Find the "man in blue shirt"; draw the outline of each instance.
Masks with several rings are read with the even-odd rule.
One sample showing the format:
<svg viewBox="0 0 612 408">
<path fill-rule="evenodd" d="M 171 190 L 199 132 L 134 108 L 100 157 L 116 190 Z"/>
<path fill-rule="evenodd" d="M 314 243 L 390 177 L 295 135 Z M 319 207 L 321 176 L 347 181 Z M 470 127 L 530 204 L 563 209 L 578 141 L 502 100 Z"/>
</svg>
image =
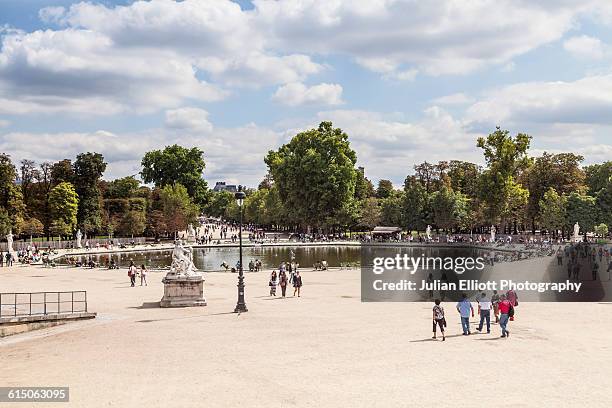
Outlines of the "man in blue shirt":
<svg viewBox="0 0 612 408">
<path fill-rule="evenodd" d="M 456 307 L 458 312 L 460 313 L 462 326 L 463 330 L 463 335 L 467 335 L 471 334 L 469 324 L 470 313 L 473 318 L 474 316 L 474 310 L 472 306 L 467 297 L 467 294 L 463 293 L 462 296 L 462 300 L 458 302 Z"/>
</svg>

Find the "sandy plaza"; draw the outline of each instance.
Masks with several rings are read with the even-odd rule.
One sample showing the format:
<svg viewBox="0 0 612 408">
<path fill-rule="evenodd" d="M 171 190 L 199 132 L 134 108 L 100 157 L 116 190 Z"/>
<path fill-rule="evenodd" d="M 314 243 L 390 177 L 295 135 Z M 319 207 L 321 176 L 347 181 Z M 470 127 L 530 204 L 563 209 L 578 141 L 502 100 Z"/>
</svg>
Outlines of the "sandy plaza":
<svg viewBox="0 0 612 408">
<path fill-rule="evenodd" d="M 303 297 L 271 298 L 267 293 L 268 272 L 246 274 L 248 314 L 232 314 L 235 301 L 235 273 L 206 273 L 205 292 L 209 306 L 197 308 L 161 309 L 152 305 L 162 294 L 161 273 L 151 273 L 148 287 L 130 287 L 125 270 L 112 271 L 71 268 L 17 267 L 0 269 L 2 291 L 68 290 L 87 289 L 89 309 L 99 314 L 95 320 L 72 323 L 0 339 L 0 382 L 8 386 L 45 384 L 70 387 L 70 407 L 112 406 L 183 407 L 330 407 L 345 406 L 368 407 L 425 407 L 440 404 L 440 398 L 455 404 L 471 404 L 486 398 L 511 406 L 610 407 L 612 345 L 612 303 L 520 303 L 509 340 L 500 339 L 498 325 L 492 326 L 492 333 L 463 337 L 454 304 L 446 303 L 448 325 L 446 342 L 431 340 L 431 305 L 427 303 L 360 303 L 359 270 L 305 271 Z"/>
</svg>

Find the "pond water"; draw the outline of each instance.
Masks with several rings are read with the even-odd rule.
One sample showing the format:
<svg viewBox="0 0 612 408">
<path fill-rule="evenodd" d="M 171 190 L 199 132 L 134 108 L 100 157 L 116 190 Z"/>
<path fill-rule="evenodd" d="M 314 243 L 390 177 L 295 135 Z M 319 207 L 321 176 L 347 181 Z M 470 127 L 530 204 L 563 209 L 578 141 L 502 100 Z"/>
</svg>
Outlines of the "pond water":
<svg viewBox="0 0 612 408">
<path fill-rule="evenodd" d="M 326 260 L 331 268 L 347 264 L 358 265 L 360 260 L 360 246 L 306 246 L 294 247 L 284 246 L 282 247 L 243 247 L 243 258 L 246 270 L 251 260 L 260 260 L 264 269 L 277 268 L 281 262 L 289 262 L 291 258 L 291 252 L 293 249 L 297 263 L 303 267 L 311 267 L 320 260 Z M 87 262 L 90 256 L 98 263 L 102 265 L 109 264 L 111 257 L 121 267 L 127 268 L 132 260 L 137 265 L 144 264 L 151 268 L 165 268 L 170 266 L 172 250 L 148 250 L 133 252 L 120 252 L 109 254 L 76 255 L 72 257 L 83 263 Z M 236 265 L 239 259 L 239 247 L 219 247 L 215 248 L 193 248 L 193 260 L 195 265 L 199 270 L 208 271 L 218 271 L 222 269 L 220 265 L 225 262 L 232 267 Z M 63 257 L 58 259 L 59 264 L 66 264 L 67 258 Z"/>
<path fill-rule="evenodd" d="M 243 247 L 243 257 L 246 270 L 250 261 L 261 260 L 264 269 L 278 268 L 280 262 L 290 262 L 292 250 L 296 260 L 302 268 L 311 268 L 317 261 L 326 260 L 330 267 L 337 267 L 344 265 L 359 266 L 363 256 L 369 259 L 373 256 L 393 256 L 398 253 L 416 257 L 424 255 L 429 256 L 453 257 L 468 256 L 482 256 L 483 251 L 467 247 L 460 248 L 438 247 L 379 247 L 343 246 L 331 245 L 327 246 Z M 166 250 L 152 250 L 129 252 L 118 252 L 111 254 L 96 254 L 71 256 L 78 261 L 86 263 L 91 255 L 92 259 L 101 265 L 107 265 L 111 258 L 122 268 L 127 268 L 132 260 L 137 265 L 144 264 L 153 269 L 170 267 L 172 250 Z M 239 247 L 214 247 L 212 248 L 193 248 L 193 255 L 194 264 L 199 270 L 206 271 L 222 271 L 221 264 L 225 262 L 232 267 L 237 264 L 239 257 Z M 67 259 L 63 256 L 57 262 L 66 264 Z"/>
</svg>

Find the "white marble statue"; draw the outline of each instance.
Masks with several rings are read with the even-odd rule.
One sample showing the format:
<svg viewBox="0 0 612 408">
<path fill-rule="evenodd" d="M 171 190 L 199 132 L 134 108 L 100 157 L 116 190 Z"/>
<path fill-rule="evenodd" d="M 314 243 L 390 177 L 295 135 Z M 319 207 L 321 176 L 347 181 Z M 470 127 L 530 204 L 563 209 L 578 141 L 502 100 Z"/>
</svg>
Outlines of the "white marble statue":
<svg viewBox="0 0 612 408">
<path fill-rule="evenodd" d="M 79 228 L 76 233 L 76 248 L 82 248 L 81 240 L 82 238 L 82 234 Z"/>
<path fill-rule="evenodd" d="M 495 242 L 496 236 L 496 227 L 493 225 L 492 224 L 490 231 L 490 236 L 491 242 Z"/>
<path fill-rule="evenodd" d="M 196 233 L 192 224 L 188 224 L 187 231 L 187 239 L 190 241 L 195 241 L 196 237 Z"/>
<path fill-rule="evenodd" d="M 191 248 L 185 248 L 180 240 L 177 240 L 174 248 L 172 254 L 172 260 L 171 269 L 168 275 L 188 276 L 186 277 L 199 275 L 196 268 L 193 263 L 192 257 L 192 253 Z"/>
<path fill-rule="evenodd" d="M 425 233 L 426 233 L 427 240 L 431 240 L 431 226 L 429 225 L 427 225 Z"/>
<path fill-rule="evenodd" d="M 573 239 L 575 243 L 580 241 L 580 227 L 578 222 L 577 221 L 574 225 Z"/>
<path fill-rule="evenodd" d="M 12 228 L 6 236 L 7 242 L 7 251 L 12 255 L 14 260 L 16 261 L 17 259 L 17 257 L 13 247 L 13 239 Z"/>
</svg>

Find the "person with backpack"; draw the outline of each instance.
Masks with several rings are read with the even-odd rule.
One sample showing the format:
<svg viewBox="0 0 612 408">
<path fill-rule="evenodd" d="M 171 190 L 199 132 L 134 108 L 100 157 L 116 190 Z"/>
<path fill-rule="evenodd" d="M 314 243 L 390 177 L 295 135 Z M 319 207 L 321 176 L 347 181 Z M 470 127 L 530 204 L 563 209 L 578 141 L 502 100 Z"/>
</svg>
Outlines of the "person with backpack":
<svg viewBox="0 0 612 408">
<path fill-rule="evenodd" d="M 510 318 L 514 315 L 514 308 L 510 301 L 507 299 L 506 295 L 501 295 L 501 300 L 499 304 L 499 309 L 501 314 L 500 317 L 499 324 L 502 330 L 501 338 L 510 337 L 510 331 L 506 329 Z"/>
<path fill-rule="evenodd" d="M 445 341 L 445 332 L 444 328 L 446 324 L 444 313 L 444 310 L 442 306 L 440 306 L 440 300 L 436 298 L 434 302 L 433 313 L 433 339 L 437 338 L 436 336 L 437 326 L 439 326 L 442 336 L 442 341 Z"/>
</svg>

